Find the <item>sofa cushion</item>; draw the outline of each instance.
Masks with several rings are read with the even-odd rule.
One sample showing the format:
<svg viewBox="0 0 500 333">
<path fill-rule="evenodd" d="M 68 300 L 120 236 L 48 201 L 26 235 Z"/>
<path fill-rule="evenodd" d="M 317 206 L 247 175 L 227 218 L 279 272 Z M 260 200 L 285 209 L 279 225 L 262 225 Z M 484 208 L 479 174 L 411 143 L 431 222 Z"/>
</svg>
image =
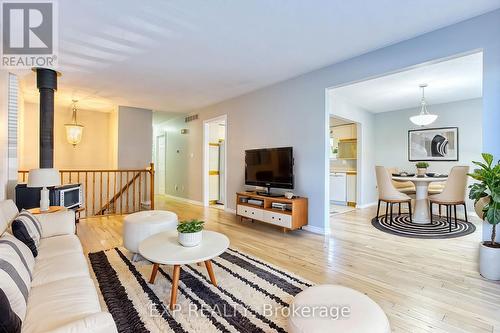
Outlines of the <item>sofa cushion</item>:
<svg viewBox="0 0 500 333">
<path fill-rule="evenodd" d="M 42 259 L 37 259 L 35 266 L 35 270 L 33 275 L 32 286 L 33 287 L 52 282 L 74 277 L 90 277 L 90 275 L 86 259 L 82 252 L 73 252 Z"/>
<path fill-rule="evenodd" d="M 17 315 L 12 309 L 8 298 L 1 288 L 0 291 L 0 332 L 19 333 L 21 332 L 21 320 Z"/>
<path fill-rule="evenodd" d="M 62 235 L 75 234 L 75 212 L 72 210 L 64 210 L 52 213 L 38 214 L 37 217 L 40 222 L 42 226 L 42 239 L 44 238 Z"/>
<path fill-rule="evenodd" d="M 17 215 L 19 213 L 17 207 L 13 201 L 9 199 L 10 200 L 6 200 L 0 201 L 0 235 L 2 235 L 4 231 L 8 229 L 9 226 L 13 220 Z"/>
<path fill-rule="evenodd" d="M 83 251 L 81 244 L 77 236 L 73 234 L 70 235 L 56 236 L 55 237 L 43 238 L 40 243 L 39 250 L 39 255 L 36 260 L 41 260 L 47 258 L 64 254 L 73 253 L 82 253 Z"/>
<path fill-rule="evenodd" d="M 32 275 L 34 260 L 32 253 L 24 244 L 17 240 L 8 233 L 4 233 L 0 238 L 0 287 L 3 291 L 9 300 L 10 306 L 20 319 L 23 320 L 26 312 L 26 305 L 31 285 Z"/>
<path fill-rule="evenodd" d="M 31 251 L 24 243 L 19 240 L 9 233 L 5 232 L 0 238 L 0 246 L 8 246 L 14 250 L 17 254 L 24 266 L 29 272 L 31 279 L 35 264 L 35 260 Z"/>
<path fill-rule="evenodd" d="M 97 312 L 101 311 L 97 293 L 93 281 L 87 277 L 76 277 L 45 284 L 31 289 L 26 316 L 22 328 L 23 333 L 29 333 L 50 331 L 74 321 L 79 320 Z"/>
<path fill-rule="evenodd" d="M 29 247 L 35 258 L 38 253 L 38 246 L 39 246 L 42 233 L 42 227 L 39 221 L 34 215 L 27 211 L 23 211 L 17 215 L 12 223 L 12 231 L 15 237 L 19 239 Z"/>
</svg>

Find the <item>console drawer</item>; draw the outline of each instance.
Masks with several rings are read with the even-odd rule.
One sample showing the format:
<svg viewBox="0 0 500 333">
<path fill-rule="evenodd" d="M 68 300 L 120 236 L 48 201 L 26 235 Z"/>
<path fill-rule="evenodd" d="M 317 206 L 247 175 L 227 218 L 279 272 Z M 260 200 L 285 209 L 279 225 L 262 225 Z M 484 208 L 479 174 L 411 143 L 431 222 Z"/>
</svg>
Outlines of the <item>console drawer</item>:
<svg viewBox="0 0 500 333">
<path fill-rule="evenodd" d="M 261 209 L 251 207 L 243 205 L 237 205 L 237 213 L 238 215 L 257 220 L 263 220 L 263 210 Z"/>
<path fill-rule="evenodd" d="M 290 228 L 292 227 L 292 216 L 287 214 L 280 213 L 268 211 L 264 211 L 264 217 L 263 221 L 276 225 L 283 227 Z"/>
</svg>

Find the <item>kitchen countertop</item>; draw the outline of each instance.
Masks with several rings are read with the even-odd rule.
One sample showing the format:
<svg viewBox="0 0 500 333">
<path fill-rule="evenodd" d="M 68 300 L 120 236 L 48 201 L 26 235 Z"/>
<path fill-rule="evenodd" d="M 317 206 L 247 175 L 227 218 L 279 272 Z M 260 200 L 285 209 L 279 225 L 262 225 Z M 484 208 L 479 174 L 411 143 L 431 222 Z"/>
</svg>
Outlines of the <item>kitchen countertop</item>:
<svg viewBox="0 0 500 333">
<path fill-rule="evenodd" d="M 330 170 L 330 174 L 335 173 L 340 173 L 353 174 L 357 174 L 357 171 L 355 170 Z"/>
</svg>

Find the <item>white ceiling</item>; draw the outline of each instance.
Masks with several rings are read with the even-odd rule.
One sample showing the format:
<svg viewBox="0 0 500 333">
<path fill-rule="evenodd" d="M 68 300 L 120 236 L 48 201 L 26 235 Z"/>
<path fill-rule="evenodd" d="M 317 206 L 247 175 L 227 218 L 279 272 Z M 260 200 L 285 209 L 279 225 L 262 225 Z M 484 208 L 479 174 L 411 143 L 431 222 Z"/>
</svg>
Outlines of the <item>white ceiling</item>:
<svg viewBox="0 0 500 333">
<path fill-rule="evenodd" d="M 212 104 L 328 65 L 379 48 L 446 26 L 500 7 L 500 0 L 470 0 L 466 1 L 446 0 L 380 0 L 376 1 L 356 0 L 309 1 L 297 0 L 244 0 L 234 1 L 212 0 L 152 0 L 148 1 L 126 0 L 73 0 L 59 2 L 59 69 L 63 74 L 59 83 L 58 103 L 70 105 L 72 98 L 80 99 L 80 107 L 88 109 L 105 109 L 117 104 L 179 112 Z M 38 97 L 34 88 L 34 74 L 28 72 L 24 84 L 27 101 L 36 101 Z"/>
<path fill-rule="evenodd" d="M 428 104 L 437 104 L 482 97 L 482 75 L 483 69 L 482 52 L 428 65 L 419 66 L 413 69 L 390 75 L 357 83 L 332 90 L 333 95 L 339 95 L 350 102 L 366 110 L 376 113 L 418 107 L 420 106 L 421 92 L 419 85 L 423 83 L 429 84 L 424 93 Z"/>
</svg>

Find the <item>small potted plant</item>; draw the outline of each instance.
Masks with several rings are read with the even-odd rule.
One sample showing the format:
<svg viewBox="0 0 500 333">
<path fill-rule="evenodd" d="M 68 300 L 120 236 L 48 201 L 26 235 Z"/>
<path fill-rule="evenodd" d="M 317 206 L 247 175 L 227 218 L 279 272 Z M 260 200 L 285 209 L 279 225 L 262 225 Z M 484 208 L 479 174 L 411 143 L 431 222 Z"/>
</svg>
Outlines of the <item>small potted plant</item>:
<svg viewBox="0 0 500 333">
<path fill-rule="evenodd" d="M 189 221 L 182 221 L 178 224 L 177 228 L 178 234 L 178 240 L 181 245 L 187 247 L 192 247 L 196 246 L 200 244 L 202 240 L 202 233 L 204 221 L 196 220 L 198 219 L 194 219 Z"/>
<path fill-rule="evenodd" d="M 491 225 L 491 238 L 482 242 L 480 248 L 480 262 L 479 267 L 481 275 L 486 278 L 492 280 L 500 280 L 500 243 L 496 241 L 496 226 L 500 221 L 500 160 L 495 166 L 493 163 L 493 155 L 484 153 L 482 155 L 484 162 L 472 162 L 480 167 L 474 170 L 469 176 L 478 181 L 470 186 L 469 198 L 475 200 L 475 210 L 479 217 Z"/>
<path fill-rule="evenodd" d="M 424 176 L 426 174 L 427 170 L 428 166 L 429 168 L 429 163 L 421 161 L 416 163 L 417 172 L 417 176 Z"/>
</svg>

